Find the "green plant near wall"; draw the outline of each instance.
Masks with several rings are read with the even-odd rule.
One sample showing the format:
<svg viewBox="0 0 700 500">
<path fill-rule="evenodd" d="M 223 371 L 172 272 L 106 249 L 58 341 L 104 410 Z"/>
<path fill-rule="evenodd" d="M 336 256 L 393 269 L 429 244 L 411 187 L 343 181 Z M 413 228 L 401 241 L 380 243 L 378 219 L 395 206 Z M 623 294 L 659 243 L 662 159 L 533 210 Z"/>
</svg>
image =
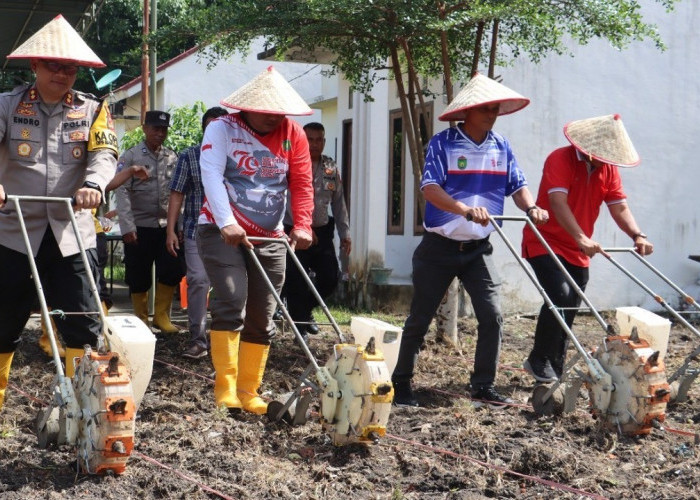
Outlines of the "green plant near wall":
<svg viewBox="0 0 700 500">
<path fill-rule="evenodd" d="M 189 147 L 201 142 L 202 136 L 201 120 L 206 108 L 203 102 L 197 100 L 194 104 L 175 107 L 167 109 L 171 116 L 168 136 L 164 145 L 178 153 Z M 130 148 L 140 143 L 145 137 L 141 126 L 124 134 L 121 140 L 121 151 L 125 151 Z"/>
</svg>

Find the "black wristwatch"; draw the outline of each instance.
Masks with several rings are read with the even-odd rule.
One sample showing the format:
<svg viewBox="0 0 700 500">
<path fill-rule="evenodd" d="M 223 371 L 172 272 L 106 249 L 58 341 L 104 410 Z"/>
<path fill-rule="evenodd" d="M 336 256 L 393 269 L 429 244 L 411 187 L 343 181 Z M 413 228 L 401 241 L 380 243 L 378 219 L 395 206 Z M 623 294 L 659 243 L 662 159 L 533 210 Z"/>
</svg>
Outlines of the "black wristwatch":
<svg viewBox="0 0 700 500">
<path fill-rule="evenodd" d="M 635 240 L 639 237 L 641 237 L 645 239 L 649 238 L 647 236 L 647 235 L 642 232 L 638 232 L 632 236 L 633 241 L 637 241 Z"/>
<path fill-rule="evenodd" d="M 90 181 L 85 181 L 82 186 L 83 187 L 91 188 L 101 192 L 102 191 L 100 187 L 97 183 Z"/>
</svg>

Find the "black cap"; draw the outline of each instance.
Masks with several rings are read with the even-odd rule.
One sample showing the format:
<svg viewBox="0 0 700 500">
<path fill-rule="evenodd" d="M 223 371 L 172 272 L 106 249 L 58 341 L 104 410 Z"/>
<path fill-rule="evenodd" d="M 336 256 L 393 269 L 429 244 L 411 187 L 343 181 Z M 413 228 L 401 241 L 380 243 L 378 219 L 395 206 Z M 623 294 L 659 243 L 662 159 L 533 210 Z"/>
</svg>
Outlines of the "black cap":
<svg viewBox="0 0 700 500">
<path fill-rule="evenodd" d="M 152 111 L 146 111 L 144 125 L 169 127 L 169 122 L 170 118 L 170 114 L 162 111 L 152 110 Z"/>
</svg>

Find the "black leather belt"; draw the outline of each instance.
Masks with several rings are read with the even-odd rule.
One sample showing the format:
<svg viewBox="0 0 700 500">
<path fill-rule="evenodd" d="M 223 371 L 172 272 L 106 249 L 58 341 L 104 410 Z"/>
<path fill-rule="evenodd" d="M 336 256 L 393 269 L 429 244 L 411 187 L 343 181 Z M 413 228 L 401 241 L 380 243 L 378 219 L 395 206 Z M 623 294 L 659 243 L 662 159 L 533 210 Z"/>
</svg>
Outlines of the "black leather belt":
<svg viewBox="0 0 700 500">
<path fill-rule="evenodd" d="M 454 240 L 432 232 L 427 232 L 424 236 L 444 246 L 447 246 L 453 248 L 457 251 L 462 252 L 466 252 L 471 251 L 488 242 L 489 237 L 483 238 L 484 239 L 462 241 Z"/>
</svg>

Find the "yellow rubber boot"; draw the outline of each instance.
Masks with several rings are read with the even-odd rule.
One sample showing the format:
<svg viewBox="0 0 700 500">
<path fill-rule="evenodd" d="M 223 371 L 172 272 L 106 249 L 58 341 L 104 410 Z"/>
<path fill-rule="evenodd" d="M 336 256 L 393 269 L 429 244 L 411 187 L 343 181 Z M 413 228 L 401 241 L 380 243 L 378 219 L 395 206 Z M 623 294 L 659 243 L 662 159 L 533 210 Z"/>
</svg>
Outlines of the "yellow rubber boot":
<svg viewBox="0 0 700 500">
<path fill-rule="evenodd" d="M 4 401 L 5 397 L 5 393 L 9 378 L 9 374 L 13 357 L 15 352 L 11 352 L 9 353 L 0 353 L 0 409 L 2 408 Z"/>
<path fill-rule="evenodd" d="M 215 386 L 214 390 L 217 407 L 224 406 L 230 409 L 240 409 L 242 406 L 237 394 L 237 377 L 239 365 L 239 332 L 235 331 L 229 331 L 211 330 L 210 335 L 211 348 L 210 349 L 213 365 L 216 372 L 215 379 Z"/>
<path fill-rule="evenodd" d="M 238 397 L 242 403 L 243 409 L 252 413 L 261 415 L 266 413 L 268 404 L 259 396 L 258 391 L 261 384 L 269 351 L 269 345 L 256 344 L 242 341 L 240 344 L 239 354 L 238 391 Z"/>
<path fill-rule="evenodd" d="M 165 285 L 157 282 L 156 289 L 154 309 L 153 326 L 159 329 L 164 333 L 179 333 L 179 328 L 172 324 L 170 318 L 170 313 L 175 287 Z"/>
<path fill-rule="evenodd" d="M 137 293 L 132 293 L 131 297 L 134 314 L 136 316 L 140 319 L 147 325 L 149 324 L 148 319 L 148 292 L 141 292 Z"/>
<path fill-rule="evenodd" d="M 51 345 L 49 337 L 48 329 L 42 317 L 41 322 L 42 334 L 39 339 L 38 342 L 39 347 L 50 357 L 53 357 Z M 57 335 L 58 331 L 52 316 L 50 317 L 51 323 L 53 330 L 59 357 L 65 357 L 65 350 Z"/>
<path fill-rule="evenodd" d="M 65 361 L 66 368 L 65 373 L 66 377 L 72 378 L 75 375 L 74 358 L 82 358 L 84 354 L 84 349 L 66 348 Z"/>
</svg>

